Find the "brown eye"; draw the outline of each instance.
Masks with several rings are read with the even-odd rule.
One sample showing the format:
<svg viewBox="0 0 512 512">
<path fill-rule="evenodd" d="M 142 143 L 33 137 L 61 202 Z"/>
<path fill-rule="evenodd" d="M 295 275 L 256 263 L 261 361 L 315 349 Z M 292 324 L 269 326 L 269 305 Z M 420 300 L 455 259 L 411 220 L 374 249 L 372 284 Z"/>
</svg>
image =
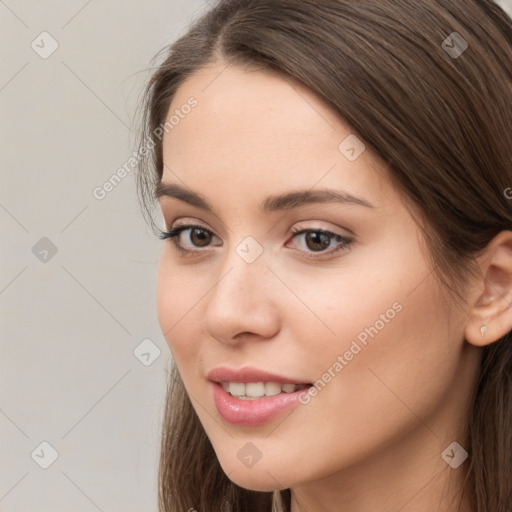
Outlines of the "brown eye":
<svg viewBox="0 0 512 512">
<path fill-rule="evenodd" d="M 333 256 L 337 254 L 349 251 L 353 240 L 328 230 L 309 228 L 304 228 L 300 225 L 292 229 L 293 236 L 292 239 L 302 254 L 306 257 L 312 258 L 327 257 Z"/>
<path fill-rule="evenodd" d="M 160 237 L 162 240 L 169 239 L 183 255 L 186 253 L 191 254 L 203 252 L 201 249 L 212 245 L 212 240 L 216 238 L 213 232 L 201 226 L 187 224 L 189 225 L 178 225 L 166 232 L 161 232 Z"/>
<path fill-rule="evenodd" d="M 204 247 L 209 245 L 211 241 L 212 237 L 212 233 L 204 229 L 200 228 L 192 228 L 190 235 L 190 239 L 193 244 L 198 247 Z"/>
<path fill-rule="evenodd" d="M 307 233 L 305 238 L 306 246 L 313 251 L 322 251 L 328 248 L 330 244 L 332 237 L 325 233 L 312 231 Z"/>
</svg>

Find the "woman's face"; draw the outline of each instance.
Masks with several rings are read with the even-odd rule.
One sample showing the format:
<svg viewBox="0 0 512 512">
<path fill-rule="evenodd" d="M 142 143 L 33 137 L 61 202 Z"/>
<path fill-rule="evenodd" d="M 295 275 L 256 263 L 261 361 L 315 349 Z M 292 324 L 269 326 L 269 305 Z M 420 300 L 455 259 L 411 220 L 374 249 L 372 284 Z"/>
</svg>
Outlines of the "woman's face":
<svg viewBox="0 0 512 512">
<path fill-rule="evenodd" d="M 389 179 L 384 165 L 318 97 L 295 81 L 262 71 L 249 71 L 219 63 L 201 70 L 181 85 L 167 115 L 172 127 L 163 137 L 164 165 L 162 194 L 159 199 L 167 228 L 194 224 L 163 244 L 158 279 L 157 306 L 161 326 L 197 414 L 228 477 L 242 487 L 265 491 L 308 484 L 339 475 L 355 480 L 364 467 L 367 475 L 382 464 L 394 462 L 395 473 L 446 465 L 440 455 L 453 440 L 463 444 L 458 431 L 476 366 L 463 335 L 467 314 L 444 297 L 429 261 L 420 231 Z M 234 395 L 270 395 L 249 401 L 229 396 L 222 386 L 209 380 L 210 372 L 220 367 L 237 371 L 251 367 L 256 373 L 214 375 L 211 379 L 239 383 L 230 387 Z M 280 379 L 257 372 L 281 375 L 282 382 L 312 384 L 307 391 L 268 383 Z"/>
</svg>

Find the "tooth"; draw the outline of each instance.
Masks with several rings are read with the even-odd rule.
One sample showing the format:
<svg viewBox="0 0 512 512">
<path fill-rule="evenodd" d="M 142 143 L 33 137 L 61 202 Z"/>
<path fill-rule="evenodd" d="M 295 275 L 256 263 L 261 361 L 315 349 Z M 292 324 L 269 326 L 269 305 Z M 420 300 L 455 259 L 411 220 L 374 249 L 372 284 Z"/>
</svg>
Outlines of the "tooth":
<svg viewBox="0 0 512 512">
<path fill-rule="evenodd" d="M 240 383 L 230 382 L 229 385 L 229 391 L 231 395 L 235 396 L 239 396 L 247 394 L 246 393 L 246 389 L 245 391 L 246 386 L 244 383 Z"/>
<path fill-rule="evenodd" d="M 229 383 L 227 382 L 223 382 L 221 383 L 223 388 L 226 392 L 229 392 Z"/>
<path fill-rule="evenodd" d="M 282 390 L 287 393 L 289 393 L 294 392 L 296 387 L 295 384 L 294 384 L 287 383 L 282 385 Z"/>
<path fill-rule="evenodd" d="M 256 383 L 246 383 L 245 386 L 245 393 L 241 393 L 244 394 L 250 397 L 260 397 L 265 396 L 265 386 L 263 382 L 258 382 Z"/>
<path fill-rule="evenodd" d="M 281 384 L 273 382 L 269 382 L 265 383 L 265 396 L 273 396 L 279 394 L 281 391 Z"/>
</svg>

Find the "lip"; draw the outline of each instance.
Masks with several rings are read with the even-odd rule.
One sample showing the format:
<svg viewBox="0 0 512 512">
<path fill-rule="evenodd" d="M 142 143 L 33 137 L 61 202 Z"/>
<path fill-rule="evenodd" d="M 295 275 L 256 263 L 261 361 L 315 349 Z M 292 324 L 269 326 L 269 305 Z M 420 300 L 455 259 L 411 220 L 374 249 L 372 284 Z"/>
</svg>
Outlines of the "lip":
<svg viewBox="0 0 512 512">
<path fill-rule="evenodd" d="M 225 421 L 240 426 L 256 426 L 269 422 L 278 417 L 291 408 L 299 404 L 300 394 L 308 391 L 303 389 L 290 393 L 281 393 L 277 395 L 248 400 L 239 399 L 232 396 L 222 388 L 221 382 L 235 382 L 239 383 L 262 382 L 275 382 L 281 384 L 289 383 L 294 384 L 312 384 L 309 382 L 288 377 L 247 366 L 240 369 L 233 369 L 226 367 L 218 367 L 208 373 L 207 377 L 210 381 L 210 389 L 218 412 Z"/>
<path fill-rule="evenodd" d="M 237 370 L 226 367 L 219 367 L 214 369 L 207 374 L 208 380 L 219 383 L 220 382 L 235 382 L 239 383 L 262 382 L 274 382 L 282 384 L 288 383 L 297 384 L 313 384 L 310 382 L 297 380 L 292 378 L 272 373 L 252 367 L 248 366 Z"/>
<path fill-rule="evenodd" d="M 308 389 L 304 389 L 289 393 L 281 393 L 277 395 L 259 398 L 252 400 L 246 400 L 235 398 L 223 389 L 222 385 L 216 382 L 210 382 L 211 390 L 216 407 L 221 417 L 226 421 L 233 424 L 241 426 L 257 426 L 269 422 L 283 414 L 289 409 L 299 404 L 299 398 L 301 393 L 307 393 Z"/>
</svg>

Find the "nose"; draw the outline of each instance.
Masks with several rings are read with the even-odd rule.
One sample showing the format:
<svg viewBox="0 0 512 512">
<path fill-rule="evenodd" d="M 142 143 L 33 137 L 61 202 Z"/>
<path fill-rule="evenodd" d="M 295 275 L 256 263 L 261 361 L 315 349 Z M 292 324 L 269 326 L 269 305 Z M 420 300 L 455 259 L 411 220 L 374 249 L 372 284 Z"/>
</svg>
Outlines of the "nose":
<svg viewBox="0 0 512 512">
<path fill-rule="evenodd" d="M 232 254 L 226 260 L 211 291 L 206 298 L 207 304 L 204 319 L 206 332 L 213 338 L 220 342 L 231 345 L 238 344 L 247 339 L 268 339 L 274 337 L 280 330 L 279 309 L 275 301 L 276 289 L 275 277 L 267 267 L 263 255 L 250 264 L 245 261 L 232 249 Z"/>
</svg>

